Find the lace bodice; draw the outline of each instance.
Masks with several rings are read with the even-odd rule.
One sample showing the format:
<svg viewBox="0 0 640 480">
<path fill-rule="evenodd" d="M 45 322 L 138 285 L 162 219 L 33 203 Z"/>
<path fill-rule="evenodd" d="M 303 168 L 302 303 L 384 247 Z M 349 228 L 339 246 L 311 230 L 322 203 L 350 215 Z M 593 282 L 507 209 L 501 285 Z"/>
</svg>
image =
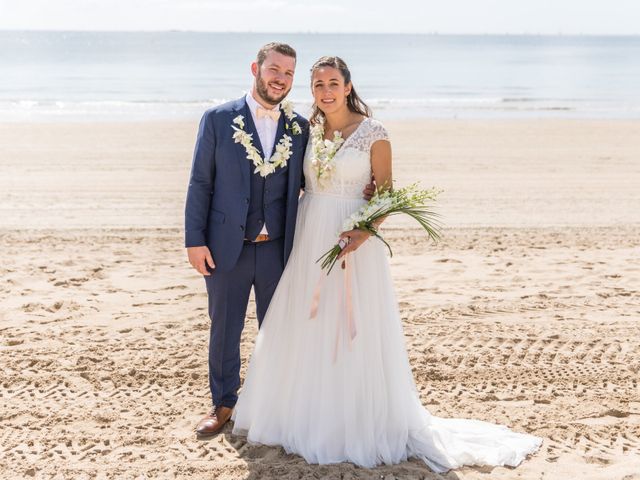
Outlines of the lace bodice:
<svg viewBox="0 0 640 480">
<path fill-rule="evenodd" d="M 310 137 L 304 160 L 305 191 L 311 193 L 319 193 L 352 198 L 361 198 L 364 187 L 370 182 L 371 176 L 370 151 L 374 142 L 380 140 L 388 140 L 388 134 L 381 122 L 371 118 L 365 118 L 352 134 L 348 137 L 337 152 L 334 158 L 334 168 L 330 177 L 319 182 L 315 171 L 311 164 L 313 157 L 313 150 Z"/>
</svg>

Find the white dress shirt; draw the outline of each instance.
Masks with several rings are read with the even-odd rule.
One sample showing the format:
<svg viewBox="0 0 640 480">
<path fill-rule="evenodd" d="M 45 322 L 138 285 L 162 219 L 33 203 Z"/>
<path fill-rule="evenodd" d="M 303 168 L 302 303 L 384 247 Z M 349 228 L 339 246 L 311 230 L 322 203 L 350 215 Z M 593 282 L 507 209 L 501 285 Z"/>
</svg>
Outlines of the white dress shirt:
<svg viewBox="0 0 640 480">
<path fill-rule="evenodd" d="M 246 97 L 246 101 L 252 116 L 253 121 L 257 131 L 262 149 L 263 156 L 266 157 L 266 162 L 270 158 L 275 142 L 275 137 L 277 132 L 278 122 L 269 117 L 258 118 L 257 113 L 258 106 L 263 108 L 253 97 L 251 93 L 247 93 Z M 266 220 L 260 233 L 263 234 L 268 234 Z M 271 110 L 279 111 L 279 105 L 277 105 Z"/>
<path fill-rule="evenodd" d="M 271 155 L 275 141 L 275 137 L 277 130 L 278 122 L 269 117 L 263 117 L 258 119 L 257 112 L 258 107 L 264 108 L 256 101 L 250 93 L 247 93 L 246 100 L 249 108 L 251 112 L 252 118 L 258 134 L 263 150 L 263 155 L 269 159 Z M 277 105 L 271 110 L 279 111 L 279 105 Z"/>
</svg>

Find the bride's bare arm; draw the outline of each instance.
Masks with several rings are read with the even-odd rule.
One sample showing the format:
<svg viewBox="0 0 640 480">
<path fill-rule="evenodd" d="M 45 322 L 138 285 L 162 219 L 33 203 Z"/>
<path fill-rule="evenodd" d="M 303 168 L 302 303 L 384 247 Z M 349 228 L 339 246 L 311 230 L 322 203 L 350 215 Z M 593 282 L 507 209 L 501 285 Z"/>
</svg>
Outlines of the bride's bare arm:
<svg viewBox="0 0 640 480">
<path fill-rule="evenodd" d="M 371 147 L 371 164 L 374 178 L 379 192 L 390 190 L 393 188 L 392 179 L 392 156 L 391 145 L 388 140 L 377 140 Z M 377 229 L 385 219 L 384 217 L 374 223 Z"/>
<path fill-rule="evenodd" d="M 392 189 L 392 156 L 391 145 L 388 140 L 377 140 L 371 147 L 370 156 L 371 165 L 374 178 L 379 191 L 384 191 Z"/>
</svg>

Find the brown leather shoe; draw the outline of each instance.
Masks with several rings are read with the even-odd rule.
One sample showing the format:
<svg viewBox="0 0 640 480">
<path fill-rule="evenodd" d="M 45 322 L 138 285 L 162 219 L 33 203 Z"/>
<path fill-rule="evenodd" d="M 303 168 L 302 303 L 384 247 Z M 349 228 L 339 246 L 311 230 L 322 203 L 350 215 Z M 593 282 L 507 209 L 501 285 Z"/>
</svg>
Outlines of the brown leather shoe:
<svg viewBox="0 0 640 480">
<path fill-rule="evenodd" d="M 219 407 L 214 407 L 209 414 L 201 419 L 196 428 L 197 437 L 207 437 L 215 435 L 221 431 L 226 423 L 231 417 L 233 409 L 228 407 L 221 406 Z"/>
</svg>

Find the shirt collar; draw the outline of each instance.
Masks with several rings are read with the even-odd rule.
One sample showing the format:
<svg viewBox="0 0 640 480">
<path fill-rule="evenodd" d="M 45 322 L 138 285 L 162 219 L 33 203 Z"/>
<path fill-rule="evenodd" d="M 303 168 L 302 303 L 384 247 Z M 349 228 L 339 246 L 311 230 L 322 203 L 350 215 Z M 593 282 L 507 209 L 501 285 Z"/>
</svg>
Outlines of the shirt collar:
<svg viewBox="0 0 640 480">
<path fill-rule="evenodd" d="M 255 114 L 258 108 L 258 107 L 265 108 L 257 102 L 252 95 L 250 91 L 246 95 L 246 101 L 248 105 L 251 112 Z M 279 109 L 280 108 L 280 104 L 279 104 L 270 109 L 275 111 Z"/>
</svg>

